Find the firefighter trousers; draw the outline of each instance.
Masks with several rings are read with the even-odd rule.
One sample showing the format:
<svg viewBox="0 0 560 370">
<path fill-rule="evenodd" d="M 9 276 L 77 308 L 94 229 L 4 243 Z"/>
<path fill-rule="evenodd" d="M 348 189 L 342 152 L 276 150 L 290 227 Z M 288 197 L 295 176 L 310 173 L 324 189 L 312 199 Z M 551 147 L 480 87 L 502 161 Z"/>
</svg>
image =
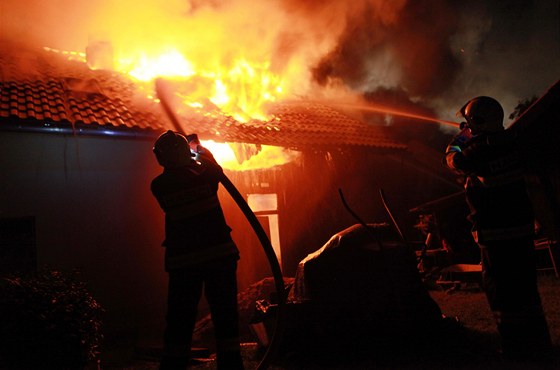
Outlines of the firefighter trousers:
<svg viewBox="0 0 560 370">
<path fill-rule="evenodd" d="M 551 346 L 551 340 L 547 323 L 543 310 L 537 282 L 534 241 L 529 237 L 525 238 L 488 242 L 481 246 L 483 286 L 491 309 L 493 313 L 502 342 L 502 351 L 506 354 L 522 354 L 549 350 Z"/>
<path fill-rule="evenodd" d="M 237 260 L 233 258 L 226 258 L 203 265 L 169 271 L 169 280 L 166 325 L 164 333 L 164 352 L 161 368 L 185 368 L 182 363 L 188 363 L 193 333 L 198 311 L 198 306 L 203 290 L 209 306 L 215 334 L 217 354 L 217 369 L 242 369 L 243 365 L 240 353 L 239 330 L 237 300 L 237 281 L 236 276 Z M 182 366 L 166 366 L 174 363 Z"/>
</svg>

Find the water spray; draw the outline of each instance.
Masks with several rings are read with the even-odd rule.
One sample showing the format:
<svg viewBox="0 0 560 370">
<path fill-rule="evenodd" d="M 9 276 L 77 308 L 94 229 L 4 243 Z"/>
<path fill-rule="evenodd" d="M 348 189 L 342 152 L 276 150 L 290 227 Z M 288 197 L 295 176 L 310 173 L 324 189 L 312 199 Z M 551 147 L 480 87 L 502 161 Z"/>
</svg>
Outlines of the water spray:
<svg viewBox="0 0 560 370">
<path fill-rule="evenodd" d="M 348 109 L 380 113 L 384 113 L 390 115 L 409 118 L 441 124 L 458 128 L 460 127 L 460 123 L 452 121 L 448 121 L 426 116 L 420 115 L 399 110 L 387 107 L 379 106 L 368 104 L 343 103 L 333 102 L 329 102 L 328 105 L 330 106 Z"/>
</svg>

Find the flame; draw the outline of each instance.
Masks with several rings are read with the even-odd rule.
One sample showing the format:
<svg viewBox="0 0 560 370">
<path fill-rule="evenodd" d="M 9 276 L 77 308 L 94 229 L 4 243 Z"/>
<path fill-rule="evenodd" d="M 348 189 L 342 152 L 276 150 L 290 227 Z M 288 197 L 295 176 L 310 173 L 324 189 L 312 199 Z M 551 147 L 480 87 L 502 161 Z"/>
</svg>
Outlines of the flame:
<svg viewBox="0 0 560 370">
<path fill-rule="evenodd" d="M 202 140 L 201 145 L 209 150 L 220 165 L 226 170 L 241 171 L 270 168 L 288 163 L 296 160 L 302 156 L 300 152 L 295 151 L 279 147 L 266 145 L 261 145 L 259 151 L 248 159 L 241 162 L 238 160 L 233 149 L 229 143 L 218 143 L 211 140 L 206 141 Z"/>
<path fill-rule="evenodd" d="M 280 99 L 285 91 L 281 77 L 270 72 L 270 62 L 255 63 L 242 58 L 235 59 L 229 66 L 219 66 L 212 70 L 204 68 L 197 68 L 194 62 L 190 61 L 177 50 L 171 49 L 159 55 L 150 57 L 144 54 L 135 62 L 131 60 L 120 61 L 117 68 L 127 73 L 138 81 L 152 83 L 155 78 L 162 77 L 184 82 L 186 92 L 178 93 L 184 105 L 197 109 L 203 114 L 210 114 L 213 107 L 209 106 L 208 102 L 219 108 L 220 112 L 230 115 L 240 122 L 246 122 L 251 119 L 266 121 L 271 119 L 264 109 L 266 104 Z M 203 146 L 207 147 L 224 169 L 238 171 L 269 168 L 287 163 L 299 157 L 299 152 L 289 151 L 279 147 L 263 145 L 258 153 L 247 160 L 239 162 L 231 146 L 227 143 L 217 143 L 213 141 L 203 141 Z"/>
<path fill-rule="evenodd" d="M 152 81 L 158 77 L 188 77 L 194 75 L 195 73 L 192 63 L 185 58 L 181 53 L 173 49 L 158 55 L 149 55 L 142 53 L 136 60 L 132 59 L 124 59 L 119 61 L 117 68 L 120 71 L 125 71 L 131 76 L 137 80 L 147 82 Z"/>
<path fill-rule="evenodd" d="M 119 59 L 115 68 L 119 71 L 127 74 L 140 83 L 151 84 L 157 78 L 162 77 L 184 82 L 186 87 L 196 85 L 196 89 L 183 93 L 179 93 L 185 105 L 196 108 L 201 108 L 207 106 L 207 100 L 220 109 L 223 114 L 229 115 L 241 122 L 246 122 L 252 119 L 264 121 L 270 120 L 271 116 L 266 113 L 265 104 L 276 101 L 284 96 L 284 90 L 282 78 L 270 71 L 270 62 L 254 62 L 241 58 L 236 59 L 228 65 L 216 66 L 211 70 L 206 66 L 199 66 L 176 49 L 171 48 L 160 53 L 155 52 L 151 54 L 144 52 L 138 55 Z"/>
<path fill-rule="evenodd" d="M 265 107 L 267 103 L 278 101 L 287 95 L 283 79 L 270 71 L 270 61 L 254 62 L 241 58 L 236 59 L 231 63 L 211 69 L 204 67 L 198 67 L 195 62 L 190 60 L 175 48 L 169 48 L 160 52 L 155 51 L 151 53 L 144 51 L 134 55 L 129 55 L 119 58 L 115 62 L 114 69 L 131 77 L 147 91 L 147 86 L 153 85 L 154 80 L 160 77 L 184 82 L 186 86 L 196 85 L 196 91 L 190 91 L 186 94 L 178 93 L 182 98 L 183 103 L 191 107 L 200 108 L 207 107 L 206 100 L 218 107 L 223 114 L 229 115 L 241 122 L 247 122 L 251 119 L 267 121 L 273 118 L 266 113 Z M 66 51 L 44 46 L 44 50 L 64 55 L 70 60 L 86 62 L 86 54 L 82 52 Z M 97 66 L 89 66 L 94 70 Z M 199 81 L 206 81 L 203 85 Z"/>
<path fill-rule="evenodd" d="M 221 70 L 215 74 L 209 73 L 206 75 L 214 77 L 215 83 L 215 88 L 214 93 L 209 99 L 223 111 L 231 113 L 238 121 L 245 122 L 252 118 L 265 121 L 270 119 L 263 108 L 266 103 L 276 101 L 283 93 L 282 81 L 280 77 L 269 72 L 269 62 L 259 63 L 252 63 L 244 59 L 237 59 L 229 69 Z"/>
<path fill-rule="evenodd" d="M 140 53 L 135 56 L 122 57 L 114 61 L 114 67 L 117 71 L 127 74 L 136 81 L 141 90 L 145 90 L 148 98 L 155 99 L 152 88 L 155 79 L 161 77 L 175 81 L 184 87 L 182 91 L 176 93 L 184 105 L 199 110 L 199 113 L 208 115 L 214 113 L 216 106 L 221 114 L 230 115 L 240 122 L 246 122 L 251 119 L 267 121 L 272 118 L 265 111 L 266 104 L 280 99 L 286 94 L 282 78 L 270 71 L 270 62 L 251 62 L 242 58 L 235 59 L 231 63 L 211 69 L 198 67 L 195 62 L 190 60 L 175 48 L 169 48 L 161 53 Z M 237 158 L 230 144 L 211 141 L 203 141 L 203 145 L 209 149 L 224 169 L 240 171 L 262 168 L 269 168 L 287 163 L 299 157 L 300 153 L 279 147 L 262 145 L 256 154 L 241 162 Z M 70 52 L 47 47 L 43 47 L 47 51 L 65 55 L 68 59 L 86 62 L 86 57 L 84 53 Z"/>
</svg>

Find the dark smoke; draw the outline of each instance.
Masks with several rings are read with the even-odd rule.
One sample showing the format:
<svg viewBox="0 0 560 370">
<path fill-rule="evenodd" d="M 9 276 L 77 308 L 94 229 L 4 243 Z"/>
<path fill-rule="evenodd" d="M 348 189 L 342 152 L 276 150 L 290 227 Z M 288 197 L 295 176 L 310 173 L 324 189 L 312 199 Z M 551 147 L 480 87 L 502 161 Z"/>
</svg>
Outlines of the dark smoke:
<svg viewBox="0 0 560 370">
<path fill-rule="evenodd" d="M 423 0 L 398 2 L 365 0 L 353 2 L 361 4 L 361 12 L 346 12 L 346 28 L 339 38 L 337 45 L 312 68 L 312 76 L 320 86 L 341 82 L 357 91 L 365 92 L 392 89 L 406 93 L 410 98 L 434 108 L 440 118 L 453 119 L 456 109 L 473 96 L 482 95 L 496 96 L 508 114 L 521 100 L 544 93 L 560 76 L 560 3 L 556 0 L 517 0 L 505 2 L 444 0 L 433 1 Z M 310 1 L 298 8 L 295 1 L 284 1 L 308 16 L 333 1 Z M 384 17 L 382 13 L 389 8 L 393 12 L 391 17 Z"/>
<path fill-rule="evenodd" d="M 326 55 L 314 69 L 313 75 L 319 84 L 325 85 L 334 79 L 340 79 L 350 86 L 359 86 L 371 76 L 377 73 L 371 70 L 369 61 L 382 57 L 388 52 L 392 53 L 400 67 L 402 78 L 399 85 L 413 96 L 431 96 L 439 94 L 445 87 L 452 84 L 461 67 L 461 63 L 451 52 L 449 39 L 456 31 L 456 18 L 451 8 L 444 1 L 424 1 L 408 2 L 401 10 L 394 22 L 386 24 L 376 21 L 379 17 L 372 7 L 365 7 L 365 12 L 347 21 L 347 27 L 336 48 Z M 365 86 L 366 90 L 377 88 L 375 79 L 370 86 Z"/>
</svg>

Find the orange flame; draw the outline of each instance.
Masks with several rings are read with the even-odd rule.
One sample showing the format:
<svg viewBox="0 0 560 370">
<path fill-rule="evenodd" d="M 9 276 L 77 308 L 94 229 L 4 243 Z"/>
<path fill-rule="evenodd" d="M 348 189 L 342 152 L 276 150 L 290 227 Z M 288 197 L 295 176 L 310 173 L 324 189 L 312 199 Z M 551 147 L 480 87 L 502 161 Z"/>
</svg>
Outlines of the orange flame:
<svg viewBox="0 0 560 370">
<path fill-rule="evenodd" d="M 188 77 L 194 75 L 195 73 L 192 63 L 187 60 L 177 50 L 171 50 L 159 55 L 149 55 L 143 54 L 136 60 L 120 60 L 116 68 L 120 71 L 127 71 L 128 74 L 138 80 L 146 82 L 151 81 L 159 76 L 172 77 Z"/>
<path fill-rule="evenodd" d="M 292 162 L 300 158 L 301 153 L 296 151 L 274 146 L 264 145 L 260 146 L 260 151 L 246 160 L 239 161 L 232 147 L 227 143 L 217 143 L 211 140 L 207 141 L 202 140 L 200 144 L 209 150 L 224 169 L 235 171 L 241 171 L 270 168 Z"/>
<path fill-rule="evenodd" d="M 204 114 L 209 114 L 208 103 L 218 108 L 221 113 L 230 115 L 238 121 L 245 122 L 251 119 L 266 121 L 271 119 L 265 111 L 266 104 L 282 98 L 285 91 L 281 77 L 272 73 L 269 68 L 270 62 L 254 63 L 242 58 L 236 59 L 228 66 L 219 66 L 214 70 L 199 68 L 180 53 L 173 49 L 156 56 L 149 57 L 143 54 L 136 62 L 129 60 L 117 62 L 117 69 L 124 71 L 140 82 L 152 83 L 156 78 L 161 77 L 184 82 L 186 92 L 178 93 L 184 105 L 200 110 Z M 269 168 L 287 163 L 299 157 L 299 153 L 272 146 L 261 146 L 261 150 L 257 154 L 246 160 L 240 162 L 231 147 L 228 143 L 216 143 L 212 141 L 204 141 L 202 146 L 207 146 L 224 169 L 239 171 L 250 170 L 260 168 Z"/>
<path fill-rule="evenodd" d="M 230 66 L 218 66 L 213 70 L 198 66 L 175 49 L 170 49 L 159 54 L 155 53 L 151 55 L 144 53 L 134 58 L 124 58 L 116 62 L 116 70 L 126 73 L 141 83 L 152 83 L 158 77 L 184 81 L 185 85 L 190 86 L 195 82 L 196 90 L 186 96 L 182 96 L 184 104 L 196 108 L 205 107 L 205 99 L 209 101 L 220 109 L 222 113 L 230 115 L 240 122 L 246 122 L 251 119 L 261 120 L 265 121 L 270 119 L 264 108 L 266 103 L 273 102 L 282 97 L 285 90 L 280 76 L 274 74 L 269 70 L 270 62 L 253 62 L 240 58 L 233 61 Z"/>
<path fill-rule="evenodd" d="M 153 100 L 152 87 L 156 78 L 163 77 L 183 84 L 186 92 L 177 93 L 184 105 L 200 110 L 202 114 L 211 114 L 207 101 L 218 108 L 222 114 L 230 115 L 240 122 L 246 122 L 251 119 L 267 121 L 270 119 L 265 110 L 266 103 L 273 102 L 281 98 L 285 92 L 281 77 L 270 72 L 268 62 L 254 63 L 244 59 L 236 59 L 229 67 L 219 66 L 215 70 L 197 69 L 195 63 L 189 60 L 176 49 L 171 48 L 159 54 L 142 53 L 135 57 L 122 58 L 113 62 L 115 69 L 132 77 Z M 203 141 L 203 145 L 209 149 L 224 169 L 240 171 L 267 168 L 285 164 L 298 158 L 301 153 L 277 147 L 263 145 L 257 153 L 246 160 L 239 161 L 230 145 L 226 143 L 218 143 L 211 141 Z M 85 53 L 68 52 L 46 47 L 45 50 L 65 55 L 70 59 L 86 62 Z"/>
</svg>

